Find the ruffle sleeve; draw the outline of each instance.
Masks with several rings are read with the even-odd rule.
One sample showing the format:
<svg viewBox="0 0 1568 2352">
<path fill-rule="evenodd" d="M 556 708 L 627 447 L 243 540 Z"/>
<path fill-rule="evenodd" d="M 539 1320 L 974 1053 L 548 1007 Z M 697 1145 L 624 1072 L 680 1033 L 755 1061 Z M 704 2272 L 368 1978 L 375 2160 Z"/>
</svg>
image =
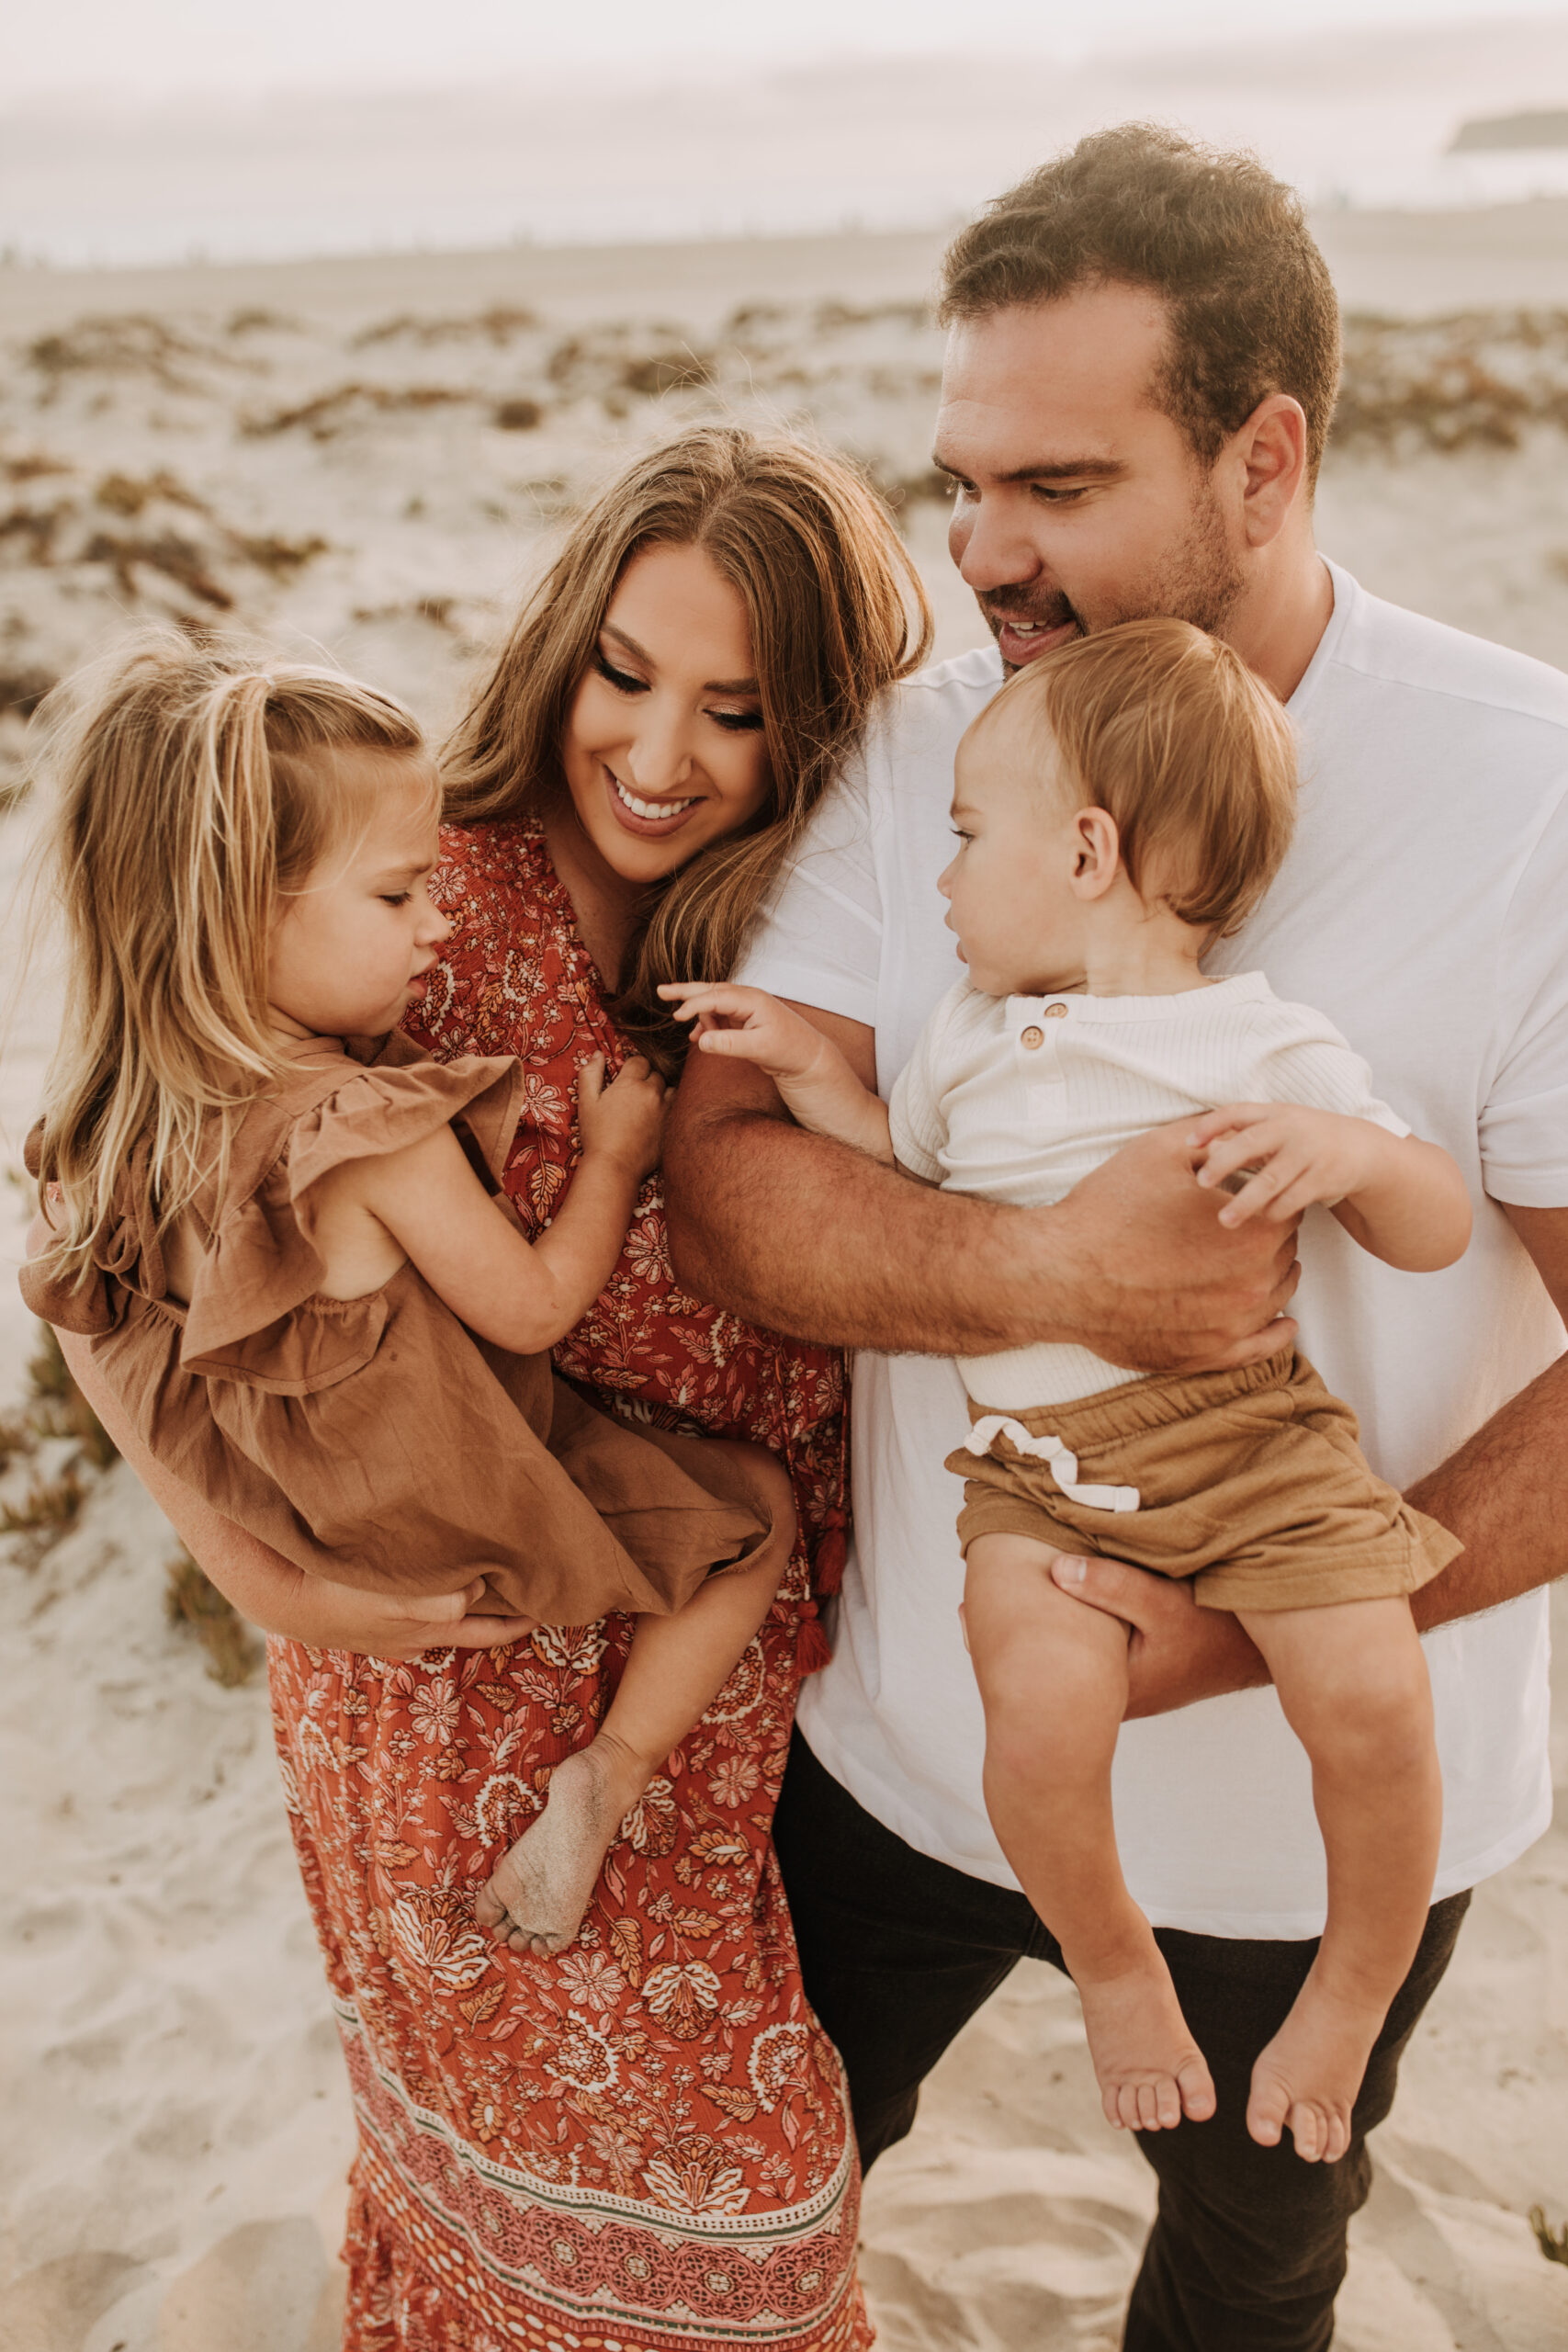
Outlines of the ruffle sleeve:
<svg viewBox="0 0 1568 2352">
<path fill-rule="evenodd" d="M 34 1315 L 56 1328 L 94 1338 L 118 1328 L 126 1310 L 129 1283 L 161 1296 L 166 1281 L 151 1197 L 149 1143 L 142 1138 L 116 1191 L 113 1220 L 99 1240 L 94 1264 L 80 1283 L 51 1272 L 46 1256 L 24 1261 L 17 1279 L 24 1302 Z M 38 1121 L 25 1141 L 23 1164 L 36 1182 L 40 1170 L 43 1121 Z M 49 1197 L 40 1194 L 40 1207 L 46 1222 L 51 1222 Z"/>
<path fill-rule="evenodd" d="M 516 1059 L 472 1056 L 436 1065 L 399 1037 L 374 1065 L 321 1070 L 320 1093 L 254 1105 L 237 1136 L 231 1178 L 186 1313 L 181 1363 L 184 1370 L 288 1395 L 307 1395 L 347 1378 L 369 1362 L 380 1341 L 389 1314 L 384 1292 L 342 1301 L 319 1295 L 325 1266 L 315 1241 L 313 1189 L 333 1169 L 400 1151 L 451 1124 L 468 1131 L 484 1168 L 498 1180 L 520 1115 L 524 1080 Z"/>
</svg>

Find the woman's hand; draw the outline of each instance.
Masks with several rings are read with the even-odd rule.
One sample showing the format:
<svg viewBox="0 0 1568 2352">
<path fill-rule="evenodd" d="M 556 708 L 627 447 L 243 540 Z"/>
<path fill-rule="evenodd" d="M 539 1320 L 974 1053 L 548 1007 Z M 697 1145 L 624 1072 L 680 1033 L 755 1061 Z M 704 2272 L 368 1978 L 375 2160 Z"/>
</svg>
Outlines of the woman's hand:
<svg viewBox="0 0 1568 2352">
<path fill-rule="evenodd" d="M 538 1621 L 525 1617 L 469 1613 L 486 1589 L 482 1577 L 460 1592 L 441 1596 L 388 1594 L 344 1586 L 300 1574 L 297 1590 L 287 1591 L 281 1578 L 270 1596 L 248 1587 L 246 1615 L 258 1604 L 265 1612 L 265 1629 L 313 1647 L 340 1650 L 392 1660 L 412 1660 L 427 1650 L 501 1648 L 531 1634 Z"/>
</svg>

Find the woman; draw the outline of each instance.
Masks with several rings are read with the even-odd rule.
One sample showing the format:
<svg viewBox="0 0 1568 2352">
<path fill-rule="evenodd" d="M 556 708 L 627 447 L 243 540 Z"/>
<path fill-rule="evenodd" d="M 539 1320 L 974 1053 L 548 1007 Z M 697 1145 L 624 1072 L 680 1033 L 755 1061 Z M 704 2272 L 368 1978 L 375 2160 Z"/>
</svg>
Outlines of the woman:
<svg viewBox="0 0 1568 2352">
<path fill-rule="evenodd" d="M 825 1656 L 813 1592 L 837 1580 L 844 1498 L 841 1365 L 832 1353 L 780 1341 L 679 1293 L 670 1273 L 657 1178 L 646 1187 L 615 1276 L 557 1356 L 563 1371 L 637 1418 L 767 1442 L 792 1472 L 804 1538 L 773 1612 L 730 1683 L 625 1824 L 576 1944 L 555 1960 L 514 1955 L 477 1932 L 472 1897 L 536 1806 L 553 1764 L 592 1737 L 626 1657 L 630 1621 L 538 1631 L 310 1584 L 178 1489 L 148 1476 L 197 1555 L 244 1611 L 267 1627 L 277 1738 L 298 1848 L 337 2005 L 360 2125 L 346 2251 L 350 2352 L 432 2352 L 513 2344 L 677 2352 L 702 2343 L 835 2352 L 870 2341 L 853 2271 L 859 2181 L 838 2059 L 807 2009 L 768 1836 L 800 1677 Z M 454 742 L 446 858 L 436 893 L 457 931 L 415 1032 L 437 1052 L 518 1053 L 529 1084 L 505 1186 L 531 1230 L 547 1219 L 572 1168 L 574 1073 L 597 1050 L 615 1067 L 631 1041 L 673 1072 L 681 1042 L 654 991 L 662 978 L 727 973 L 750 921 L 881 691 L 921 659 L 930 629 L 918 582 L 881 509 L 846 469 L 802 447 L 701 432 L 642 458 L 578 522 Z"/>
</svg>

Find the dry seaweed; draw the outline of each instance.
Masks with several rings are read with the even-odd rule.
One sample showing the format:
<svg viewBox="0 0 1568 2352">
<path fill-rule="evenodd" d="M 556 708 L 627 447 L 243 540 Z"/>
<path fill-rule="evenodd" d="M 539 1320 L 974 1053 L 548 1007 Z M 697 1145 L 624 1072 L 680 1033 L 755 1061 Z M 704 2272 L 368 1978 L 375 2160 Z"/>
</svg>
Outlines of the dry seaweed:
<svg viewBox="0 0 1568 2352">
<path fill-rule="evenodd" d="M 170 1624 L 187 1628 L 208 1654 L 208 1674 L 225 1688 L 240 1687 L 249 1681 L 262 1660 L 263 1650 L 253 1631 L 184 1548 L 166 1566 L 165 1609 Z"/>
<path fill-rule="evenodd" d="M 477 396 L 469 390 L 436 386 L 391 388 L 353 381 L 319 394 L 303 403 L 245 420 L 241 429 L 249 437 L 265 437 L 301 428 L 319 440 L 330 439 L 352 420 L 355 410 L 378 413 L 426 411 L 472 401 Z"/>
<path fill-rule="evenodd" d="M 92 536 L 82 551 L 83 561 L 110 564 L 120 593 L 130 599 L 138 594 L 134 574 L 136 566 L 143 566 L 164 575 L 197 597 L 220 610 L 231 610 L 235 599 L 211 574 L 201 548 L 176 533 L 130 536 L 100 531 Z"/>
<path fill-rule="evenodd" d="M 392 341 L 410 340 L 426 347 L 445 342 L 485 339 L 499 347 L 507 344 L 514 335 L 538 328 L 540 322 L 536 314 L 525 307 L 494 305 L 473 316 L 423 318 L 405 312 L 361 330 L 352 340 L 350 348 L 364 348 Z"/>
<path fill-rule="evenodd" d="M 52 1326 L 39 1323 L 38 1342 L 28 1367 L 28 1396 L 27 1414 L 32 1430 L 38 1437 L 75 1439 L 89 1465 L 101 1472 L 118 1458 L 118 1450 L 80 1389 L 66 1363 Z"/>
<path fill-rule="evenodd" d="M 1538 2205 L 1529 2209 L 1529 2221 L 1541 2253 L 1547 2260 L 1568 2266 L 1568 2223 L 1554 2229 L 1547 2221 L 1543 2208 Z"/>
</svg>

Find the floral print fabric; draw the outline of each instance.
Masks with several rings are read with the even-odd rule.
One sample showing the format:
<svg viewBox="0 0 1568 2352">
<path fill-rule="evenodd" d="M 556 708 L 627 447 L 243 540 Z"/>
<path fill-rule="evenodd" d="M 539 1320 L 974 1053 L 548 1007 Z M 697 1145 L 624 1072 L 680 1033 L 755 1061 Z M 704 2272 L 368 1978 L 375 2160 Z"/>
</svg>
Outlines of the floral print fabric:
<svg viewBox="0 0 1568 2352">
<path fill-rule="evenodd" d="M 767 1442 L 792 1471 L 804 1536 L 777 1603 L 728 1685 L 624 1825 L 577 1944 L 549 1962 L 497 1949 L 474 1928 L 471 1901 L 501 1851 L 541 1808 L 551 1766 L 593 1735 L 626 1662 L 631 1620 L 553 1629 L 491 1653 L 431 1652 L 413 1665 L 270 1645 L 278 1743 L 298 1849 L 332 1981 L 361 2128 L 349 2226 L 347 2352 L 681 2352 L 743 2345 L 780 2352 L 857 2352 L 872 2341 L 854 2275 L 859 2181 L 840 2063 L 807 2007 L 769 1835 L 801 1672 L 820 1657 L 808 1559 L 834 1577 L 843 1529 L 842 1374 L 837 1355 L 778 1340 L 680 1293 L 670 1272 L 657 1178 L 645 1186 L 626 1250 L 604 1295 L 557 1351 L 558 1368 L 636 1418 Z M 435 895 L 457 928 L 412 1032 L 439 1055 L 518 1053 L 525 1068 L 525 1112 L 503 1182 L 532 1228 L 547 1219 L 573 1166 L 575 1073 L 598 1050 L 617 1067 L 623 1052 L 539 831 L 525 823 L 449 833 Z"/>
</svg>

